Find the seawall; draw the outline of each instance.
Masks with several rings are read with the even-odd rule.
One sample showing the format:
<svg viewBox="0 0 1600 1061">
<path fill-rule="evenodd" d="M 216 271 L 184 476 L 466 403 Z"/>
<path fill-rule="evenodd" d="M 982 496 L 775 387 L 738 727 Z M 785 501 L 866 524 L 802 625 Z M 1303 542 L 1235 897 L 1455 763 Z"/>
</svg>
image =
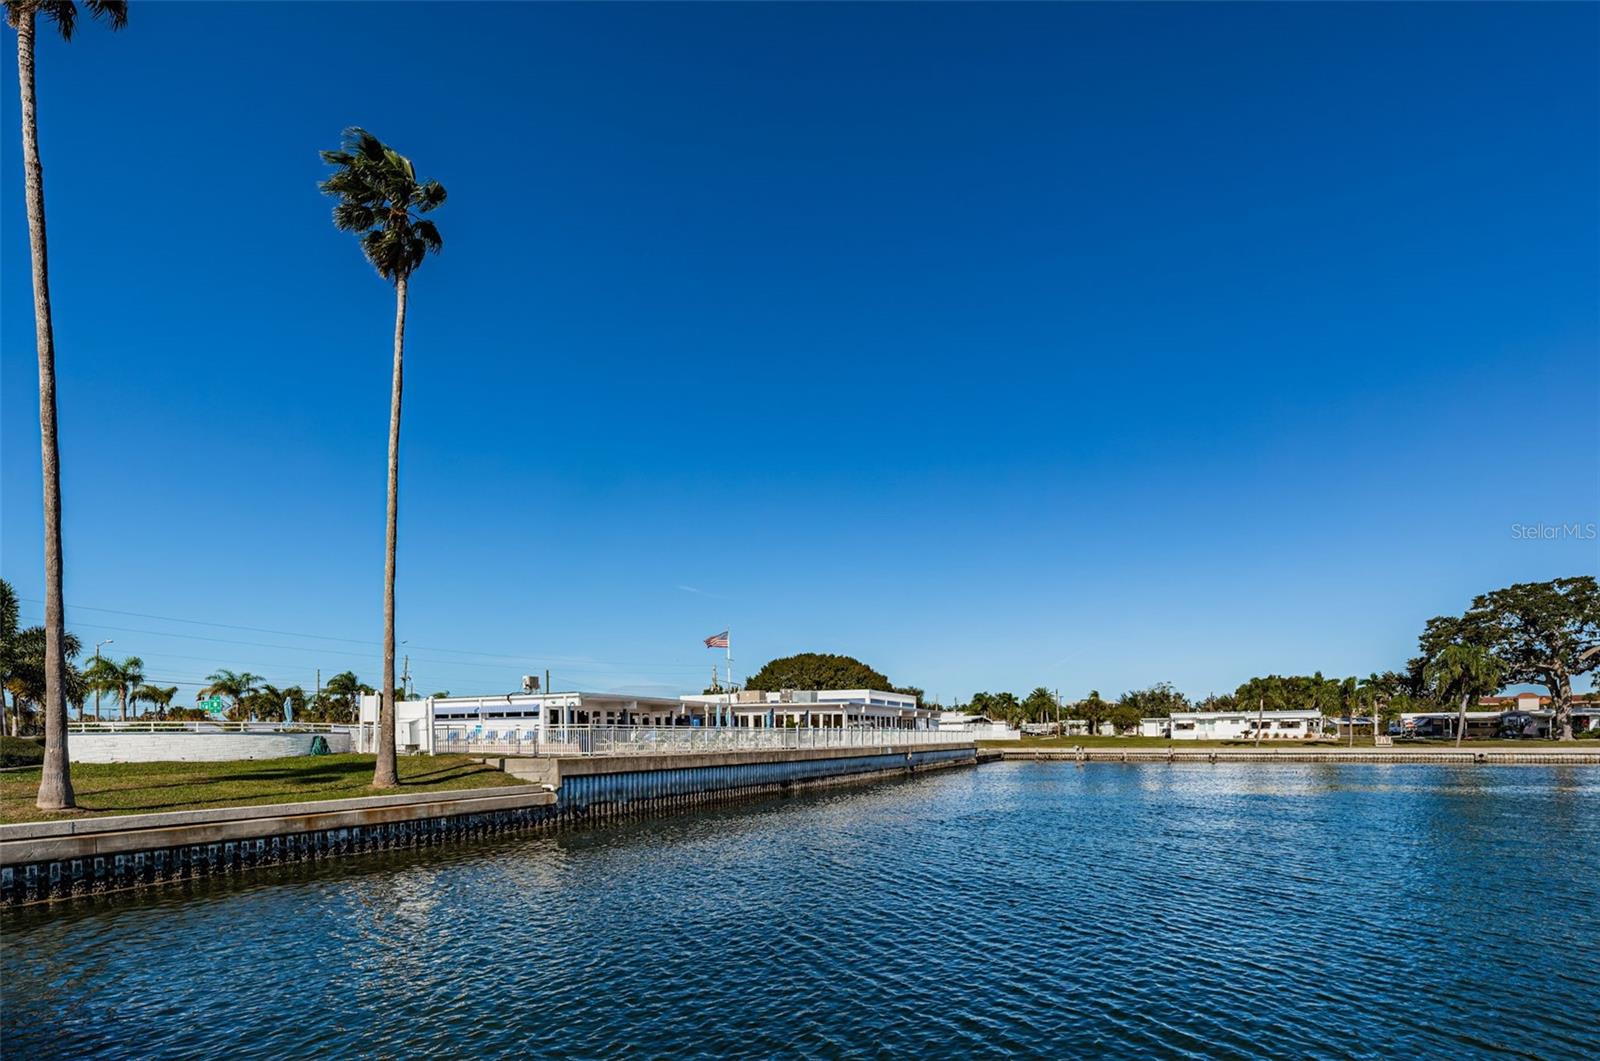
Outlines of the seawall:
<svg viewBox="0 0 1600 1061">
<path fill-rule="evenodd" d="M 1203 762 L 1216 763 L 1314 763 L 1502 765 L 1600 765 L 1600 750 L 1540 749 L 1431 749 L 1423 750 L 1383 748 L 1219 748 L 1056 748 L 1030 749 L 984 749 L 983 761 L 1002 760 L 1149 763 Z"/>
<path fill-rule="evenodd" d="M 710 753 L 691 755 L 625 756 L 488 760 L 526 783 L 502 788 L 365 797 L 345 800 L 35 822 L 0 826 L 0 902 L 13 904 L 139 888 L 206 875 L 242 872 L 256 866 L 321 859 L 632 816 L 648 815 L 826 785 L 868 782 L 923 770 L 975 764 L 976 746 L 970 744 Z"/>
</svg>

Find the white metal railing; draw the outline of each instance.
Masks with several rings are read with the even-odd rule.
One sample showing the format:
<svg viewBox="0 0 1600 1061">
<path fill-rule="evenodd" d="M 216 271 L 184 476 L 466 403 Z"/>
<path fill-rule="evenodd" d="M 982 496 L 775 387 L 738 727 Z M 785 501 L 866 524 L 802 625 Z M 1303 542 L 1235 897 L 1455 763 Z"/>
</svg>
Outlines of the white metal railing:
<svg viewBox="0 0 1600 1061">
<path fill-rule="evenodd" d="M 68 721 L 68 733 L 258 733 L 351 732 L 355 726 L 345 724 L 300 722 L 260 722 L 217 720 L 193 721 L 164 721 L 153 719 L 132 719 L 125 721 Z"/>
<path fill-rule="evenodd" d="M 972 744 L 972 736 L 929 730 L 859 728 L 755 727 L 551 725 L 542 743 L 536 728 L 485 725 L 435 727 L 433 752 L 522 756 L 571 756 L 649 754 L 691 754 L 738 751 Z"/>
</svg>

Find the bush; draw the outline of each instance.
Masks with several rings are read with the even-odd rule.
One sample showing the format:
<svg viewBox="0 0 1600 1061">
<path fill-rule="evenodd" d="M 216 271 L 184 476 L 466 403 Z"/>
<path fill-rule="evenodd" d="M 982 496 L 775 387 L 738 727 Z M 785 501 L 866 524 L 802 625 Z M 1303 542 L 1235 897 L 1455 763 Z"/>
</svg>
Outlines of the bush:
<svg viewBox="0 0 1600 1061">
<path fill-rule="evenodd" d="M 1574 733 L 1574 739 L 1581 740 L 1587 740 L 1591 739 L 1600 740 L 1600 727 L 1594 727 L 1585 731 Z"/>
<path fill-rule="evenodd" d="M 18 738 L 0 735 L 0 767 L 32 766 L 41 764 L 44 756 L 43 741 L 39 738 Z"/>
</svg>

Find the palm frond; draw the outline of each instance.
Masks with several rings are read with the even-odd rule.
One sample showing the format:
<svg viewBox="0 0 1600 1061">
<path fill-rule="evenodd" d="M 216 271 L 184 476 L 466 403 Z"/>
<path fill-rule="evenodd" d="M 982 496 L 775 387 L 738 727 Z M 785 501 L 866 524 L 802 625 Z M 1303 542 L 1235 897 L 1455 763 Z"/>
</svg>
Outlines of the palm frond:
<svg viewBox="0 0 1600 1061">
<path fill-rule="evenodd" d="M 412 215 L 429 211 L 445 201 L 445 188 L 435 180 L 418 183 L 413 162 L 358 126 L 344 130 L 341 150 L 319 152 L 323 160 L 336 170 L 318 185 L 322 192 L 339 200 L 332 213 L 335 228 L 359 234 L 363 254 L 381 276 L 393 282 L 410 275 L 429 254 L 442 250 L 442 237 L 434 223 L 419 220 Z"/>
<path fill-rule="evenodd" d="M 428 252 L 437 253 L 441 251 L 443 243 L 442 238 L 433 222 L 426 220 L 420 220 L 414 223 L 413 230 L 417 238 Z"/>
<path fill-rule="evenodd" d="M 76 14 L 76 4 L 70 0 L 33 0 L 31 5 L 25 4 L 21 6 L 30 6 L 54 22 L 63 40 L 70 41 L 75 28 Z"/>
<path fill-rule="evenodd" d="M 107 22 L 112 30 L 119 30 L 125 27 L 127 22 L 127 5 L 126 0 L 85 0 L 85 4 L 94 18 Z"/>
</svg>

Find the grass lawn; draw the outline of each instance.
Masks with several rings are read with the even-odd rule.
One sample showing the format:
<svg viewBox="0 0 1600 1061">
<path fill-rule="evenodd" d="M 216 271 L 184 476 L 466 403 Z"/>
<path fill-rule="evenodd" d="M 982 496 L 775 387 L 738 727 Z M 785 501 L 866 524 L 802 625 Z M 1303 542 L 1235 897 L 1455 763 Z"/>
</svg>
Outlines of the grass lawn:
<svg viewBox="0 0 1600 1061">
<path fill-rule="evenodd" d="M 1019 741 L 979 741 L 981 747 L 1022 750 L 1081 747 L 1085 748 L 1134 749 L 1251 749 L 1257 747 L 1251 740 L 1170 740 L 1158 737 L 1124 736 L 1069 736 L 1065 737 L 1026 737 Z M 1468 740 L 1460 747 L 1464 751 L 1496 749 L 1582 751 L 1587 750 L 1600 751 L 1600 741 L 1560 743 L 1542 740 Z M 1336 750 L 1349 748 L 1345 741 L 1263 740 L 1259 746 L 1263 750 L 1278 748 L 1293 750 L 1311 748 L 1319 750 Z M 1392 747 L 1380 750 L 1397 752 L 1455 750 L 1454 740 L 1396 740 Z M 1356 751 L 1373 750 L 1371 736 L 1364 739 L 1358 735 L 1354 745 Z"/>
<path fill-rule="evenodd" d="M 369 787 L 375 762 L 372 755 L 349 754 L 216 762 L 163 762 L 116 764 L 73 764 L 71 771 L 78 807 L 77 811 L 45 812 L 34 807 L 40 773 L 38 768 L 0 772 L 0 824 L 61 818 L 177 811 L 204 808 L 347 798 L 381 794 L 454 790 L 514 785 L 520 780 L 462 756 L 400 756 L 398 762 L 402 788 L 380 792 Z"/>
</svg>

